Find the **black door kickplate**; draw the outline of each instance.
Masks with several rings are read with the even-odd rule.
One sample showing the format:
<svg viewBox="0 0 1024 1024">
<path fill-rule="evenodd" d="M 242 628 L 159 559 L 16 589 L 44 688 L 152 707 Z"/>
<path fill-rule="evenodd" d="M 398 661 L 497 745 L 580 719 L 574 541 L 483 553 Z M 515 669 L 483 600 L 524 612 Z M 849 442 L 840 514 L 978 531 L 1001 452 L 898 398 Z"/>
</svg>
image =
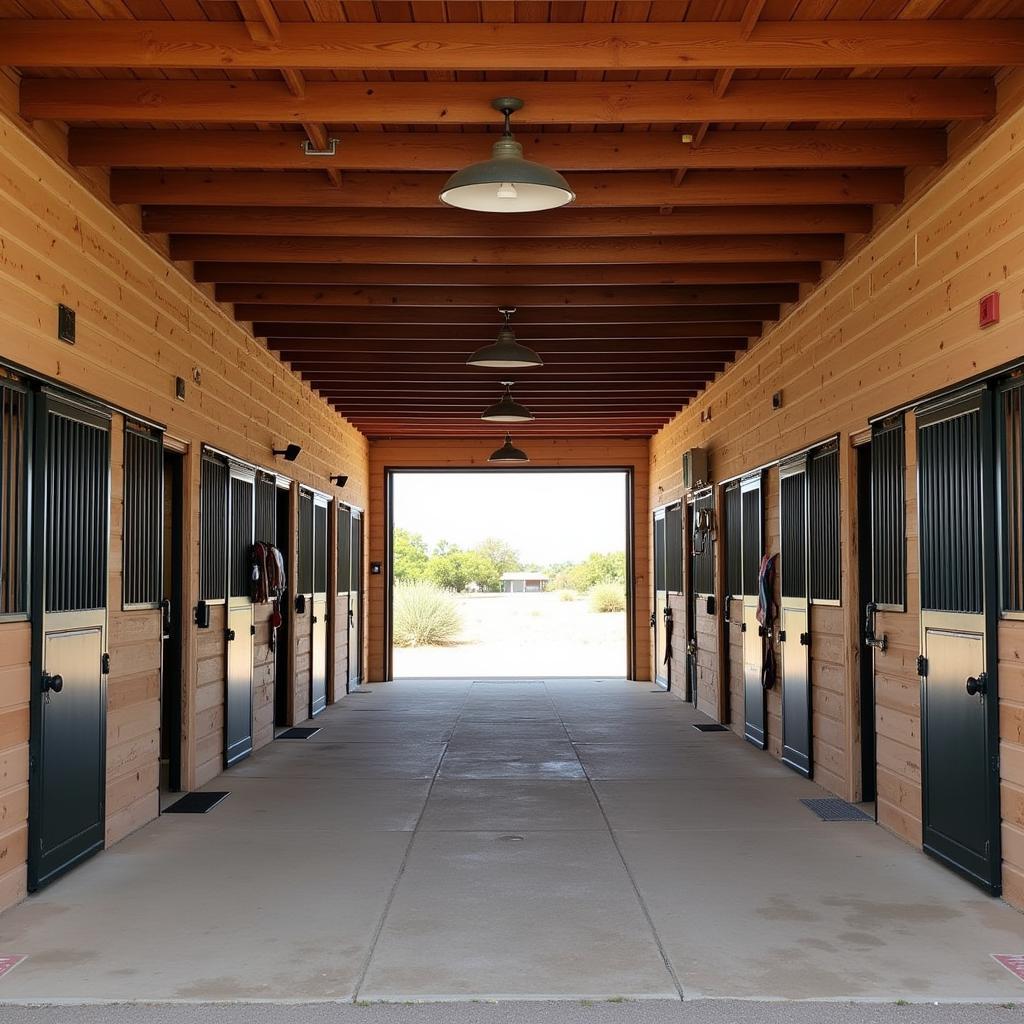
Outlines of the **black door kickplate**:
<svg viewBox="0 0 1024 1024">
<path fill-rule="evenodd" d="M 228 791 L 217 791 L 215 792 L 190 792 L 166 809 L 163 813 L 174 813 L 197 814 L 206 813 L 230 795 Z"/>
<path fill-rule="evenodd" d="M 298 739 L 305 740 L 310 738 L 322 730 L 318 727 L 292 727 L 279 734 L 277 739 Z"/>
<path fill-rule="evenodd" d="M 726 726 L 716 723 L 694 723 L 693 728 L 704 733 L 711 732 L 725 732 L 729 731 Z"/>
<path fill-rule="evenodd" d="M 852 804 L 838 798 L 804 798 L 799 801 L 812 811 L 823 821 L 874 821 L 871 817 Z"/>
</svg>

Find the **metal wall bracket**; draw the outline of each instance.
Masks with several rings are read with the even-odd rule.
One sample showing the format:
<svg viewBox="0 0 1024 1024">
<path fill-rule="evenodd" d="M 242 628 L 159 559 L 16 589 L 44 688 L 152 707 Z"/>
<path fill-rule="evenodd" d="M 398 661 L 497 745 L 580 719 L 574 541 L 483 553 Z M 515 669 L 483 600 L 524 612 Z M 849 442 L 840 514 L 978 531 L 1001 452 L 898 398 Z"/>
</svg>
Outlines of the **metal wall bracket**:
<svg viewBox="0 0 1024 1024">
<path fill-rule="evenodd" d="M 337 147 L 340 140 L 336 137 L 332 137 L 327 140 L 327 147 L 323 149 L 317 149 L 312 142 L 308 139 L 303 140 L 300 145 L 304 155 L 312 157 L 334 157 L 337 153 Z"/>
</svg>

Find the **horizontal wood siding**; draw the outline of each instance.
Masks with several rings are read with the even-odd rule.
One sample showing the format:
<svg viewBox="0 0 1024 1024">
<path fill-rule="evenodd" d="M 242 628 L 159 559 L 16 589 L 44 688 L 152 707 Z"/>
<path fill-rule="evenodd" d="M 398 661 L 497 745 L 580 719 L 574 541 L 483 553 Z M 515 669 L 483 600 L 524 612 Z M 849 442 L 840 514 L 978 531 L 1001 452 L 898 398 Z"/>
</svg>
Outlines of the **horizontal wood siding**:
<svg viewBox="0 0 1024 1024">
<path fill-rule="evenodd" d="M 27 875 L 26 868 L 28 804 L 28 725 L 29 717 L 31 628 L 28 622 L 0 622 L 0 908 L 14 903 L 25 895 Z"/>
<path fill-rule="evenodd" d="M 366 566 L 369 561 L 386 562 L 386 469 L 440 468 L 463 469 L 486 468 L 488 455 L 495 448 L 494 440 L 443 440 L 374 441 L 370 449 L 370 513 L 364 559 L 364 585 L 369 581 L 369 628 L 364 630 L 368 643 L 369 661 L 365 662 L 370 682 L 383 679 L 385 670 L 385 574 L 366 577 Z M 530 437 L 528 446 L 532 468 L 594 468 L 603 467 L 632 468 L 634 476 L 634 568 L 635 620 L 632 626 L 639 678 L 650 679 L 651 655 L 650 619 L 652 595 L 648 567 L 651 557 L 651 518 L 648 499 L 649 446 L 647 440 L 585 439 L 543 439 Z"/>
<path fill-rule="evenodd" d="M 950 135 L 951 161 L 942 171 L 910 173 L 907 204 L 889 215 L 818 288 L 807 288 L 801 302 L 785 311 L 782 321 L 653 439 L 651 445 L 651 502 L 658 505 L 680 495 L 679 461 L 688 447 L 708 448 L 713 480 L 723 480 L 839 433 L 843 607 L 812 609 L 812 692 L 816 780 L 847 799 L 859 795 L 858 643 L 851 438 L 867 428 L 868 418 L 1024 356 L 1024 234 L 1024 74 L 1015 71 L 1000 82 L 998 116 L 982 128 L 958 128 Z M 920 618 L 916 516 L 914 422 L 907 421 L 907 609 L 878 614 L 877 631 L 888 634 L 889 650 L 875 654 L 879 822 L 910 843 L 921 843 L 920 692 L 916 669 Z M 1006 622 L 1001 629 L 1004 849 L 1006 898 L 1024 907 L 1024 825 L 1020 810 L 1024 790 L 1023 691 L 1017 686 L 1022 624 Z M 731 725 L 738 730 L 743 720 L 737 625 L 731 634 Z M 1003 295 L 1002 322 L 983 331 L 978 325 L 978 300 L 991 289 Z M 778 551 L 775 477 L 770 473 L 766 491 L 767 550 Z M 778 754 L 778 694 L 769 694 L 769 751 Z M 782 408 L 772 411 L 771 395 L 782 391 Z"/>
</svg>

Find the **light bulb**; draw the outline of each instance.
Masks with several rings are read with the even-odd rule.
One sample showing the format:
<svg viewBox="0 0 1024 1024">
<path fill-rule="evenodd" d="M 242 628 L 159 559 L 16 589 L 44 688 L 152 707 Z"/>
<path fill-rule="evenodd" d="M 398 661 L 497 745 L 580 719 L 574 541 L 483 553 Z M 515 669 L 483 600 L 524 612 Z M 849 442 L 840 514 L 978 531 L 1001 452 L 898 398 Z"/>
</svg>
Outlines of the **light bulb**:
<svg viewBox="0 0 1024 1024">
<path fill-rule="evenodd" d="M 513 183 L 509 182 L 502 182 L 499 187 L 496 194 L 498 199 L 506 199 L 513 200 L 518 198 L 518 193 Z"/>
</svg>

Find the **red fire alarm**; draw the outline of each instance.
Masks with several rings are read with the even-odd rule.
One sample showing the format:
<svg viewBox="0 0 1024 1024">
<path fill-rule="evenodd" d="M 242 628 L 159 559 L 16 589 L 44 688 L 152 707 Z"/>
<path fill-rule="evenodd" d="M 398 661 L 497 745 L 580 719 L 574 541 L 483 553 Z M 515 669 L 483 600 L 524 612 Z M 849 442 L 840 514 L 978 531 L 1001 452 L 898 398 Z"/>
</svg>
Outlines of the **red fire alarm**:
<svg viewBox="0 0 1024 1024">
<path fill-rule="evenodd" d="M 981 298 L 979 305 L 979 327 L 984 328 L 993 325 L 999 322 L 1000 317 L 999 308 L 999 292 L 993 292 Z"/>
</svg>

